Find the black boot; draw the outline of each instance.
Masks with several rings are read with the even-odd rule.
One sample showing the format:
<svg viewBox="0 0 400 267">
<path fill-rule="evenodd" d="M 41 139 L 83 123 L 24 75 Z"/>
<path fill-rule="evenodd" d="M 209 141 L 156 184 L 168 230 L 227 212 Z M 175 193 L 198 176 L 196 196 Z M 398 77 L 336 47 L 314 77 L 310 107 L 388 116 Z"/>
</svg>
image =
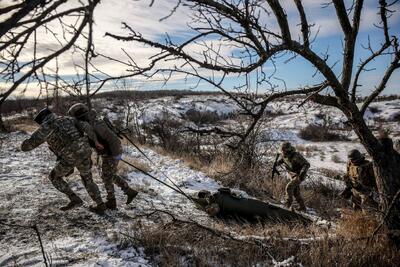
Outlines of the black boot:
<svg viewBox="0 0 400 267">
<path fill-rule="evenodd" d="M 117 206 L 116 199 L 114 198 L 112 199 L 108 199 L 106 203 L 105 204 L 107 209 L 113 210 L 117 210 Z"/>
<path fill-rule="evenodd" d="M 137 195 L 138 193 L 137 191 L 131 188 L 127 188 L 129 189 L 125 192 L 127 196 L 127 200 L 126 203 L 127 205 L 130 204 Z"/>
<path fill-rule="evenodd" d="M 74 195 L 70 197 L 70 202 L 65 206 L 60 207 L 61 212 L 62 211 L 66 211 L 82 205 L 83 203 L 83 201 L 76 195 Z"/>
<path fill-rule="evenodd" d="M 102 203 L 95 206 L 91 206 L 90 205 L 89 210 L 95 213 L 100 215 L 104 215 L 104 213 L 106 209 L 106 205 L 103 203 Z"/>
</svg>

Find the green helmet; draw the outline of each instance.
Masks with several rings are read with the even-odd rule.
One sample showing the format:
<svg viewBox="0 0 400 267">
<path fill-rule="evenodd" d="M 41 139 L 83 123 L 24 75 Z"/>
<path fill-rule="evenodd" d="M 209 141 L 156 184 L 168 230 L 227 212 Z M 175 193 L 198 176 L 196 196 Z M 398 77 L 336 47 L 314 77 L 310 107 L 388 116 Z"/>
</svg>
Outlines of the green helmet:
<svg viewBox="0 0 400 267">
<path fill-rule="evenodd" d="M 280 147 L 280 150 L 283 152 L 294 152 L 295 150 L 295 149 L 291 144 L 290 142 L 283 142 Z"/>
<path fill-rule="evenodd" d="M 362 153 L 358 150 L 356 149 L 351 150 L 348 154 L 348 159 L 354 161 L 358 161 L 364 159 L 364 157 Z"/>
<path fill-rule="evenodd" d="M 69 115 L 78 119 L 79 119 L 85 116 L 89 111 L 88 107 L 84 104 L 80 103 L 75 103 L 77 104 L 72 105 L 68 111 L 68 115 Z"/>
<path fill-rule="evenodd" d="M 48 108 L 46 107 L 39 111 L 37 115 L 35 116 L 34 121 L 39 124 L 42 124 L 44 120 L 48 115 L 52 113 L 52 111 Z"/>
</svg>

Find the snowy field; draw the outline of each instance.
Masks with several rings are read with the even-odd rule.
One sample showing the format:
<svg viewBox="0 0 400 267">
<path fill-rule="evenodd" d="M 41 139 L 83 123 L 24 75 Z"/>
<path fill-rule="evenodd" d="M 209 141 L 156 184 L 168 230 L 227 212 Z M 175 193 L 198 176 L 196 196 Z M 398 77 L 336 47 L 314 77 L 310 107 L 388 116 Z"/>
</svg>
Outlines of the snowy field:
<svg viewBox="0 0 400 267">
<path fill-rule="evenodd" d="M 80 180 L 77 172 L 67 178 L 73 189 L 88 203 L 83 207 L 65 213 L 57 209 L 68 200 L 53 188 L 47 177 L 55 160 L 54 156 L 50 153 L 45 145 L 26 153 L 20 152 L 19 147 L 21 143 L 29 135 L 21 133 L 13 133 L 7 136 L 2 136 L 3 143 L 0 155 L 0 218 L 9 224 L 24 225 L 37 224 L 43 240 L 46 253 L 50 254 L 53 266 L 150 266 L 141 248 L 120 248 L 118 240 L 119 233 L 129 233 L 129 227 L 133 217 L 154 208 L 171 211 L 184 217 L 203 221 L 207 218 L 205 214 L 197 210 L 191 202 L 167 187 L 163 186 L 140 173 L 133 171 L 128 174 L 128 180 L 131 185 L 141 191 L 137 198 L 128 206 L 124 206 L 125 198 L 120 190 L 116 190 L 117 200 L 120 205 L 119 211 L 113 212 L 108 211 L 106 216 L 99 216 L 88 211 L 85 207 L 92 204 Z M 1 225 L 0 230 L 0 266 L 43 266 L 43 262 L 38 241 L 32 229 L 21 229 L 17 227 L 8 227 Z M 220 187 L 217 183 L 201 173 L 192 170 L 184 166 L 180 160 L 173 160 L 159 155 L 151 151 L 146 150 L 147 155 L 160 167 L 152 174 L 168 182 L 162 173 L 174 178 L 174 182 L 182 186 L 189 193 L 194 193 L 201 189 L 215 190 Z M 143 158 L 137 151 L 127 148 L 124 156 L 132 158 Z M 95 171 L 96 182 L 101 185 L 100 179 Z M 145 192 L 139 188 L 147 188 Z M 102 192 L 106 191 L 101 187 Z"/>
<path fill-rule="evenodd" d="M 128 206 L 124 206 L 125 198 L 120 190 L 116 189 L 117 200 L 119 204 L 119 211 L 107 211 L 106 216 L 99 216 L 88 211 L 90 200 L 80 180 L 77 172 L 67 178 L 73 188 L 85 201 L 85 206 L 68 212 L 61 212 L 58 208 L 67 202 L 66 198 L 53 187 L 47 177 L 56 158 L 50 153 L 45 145 L 26 153 L 20 152 L 20 143 L 30 135 L 22 132 L 15 132 L 7 135 L 0 135 L 0 218 L 4 223 L 25 226 L 37 224 L 43 241 L 45 250 L 54 266 L 152 266 L 151 260 L 144 252 L 142 247 L 123 246 L 123 234 L 131 234 L 131 224 L 134 218 L 153 209 L 168 210 L 182 218 L 191 219 L 204 224 L 209 224 L 213 221 L 204 213 L 198 210 L 188 199 L 142 174 L 130 169 L 126 176 L 130 185 L 140 191 L 138 197 Z M 303 184 L 323 183 L 339 190 L 344 188 L 343 182 L 324 176 L 323 168 L 344 174 L 347 152 L 355 147 L 364 152 L 353 133 L 347 132 L 349 141 L 331 142 L 312 142 L 301 139 L 298 135 L 299 130 L 310 124 L 323 124 L 320 107 L 309 103 L 297 108 L 298 102 L 275 102 L 268 110 L 280 115 L 271 117 L 267 127 L 263 130 L 270 140 L 277 140 L 277 146 L 283 139 L 293 142 L 311 163 L 310 175 Z M 231 124 L 231 117 L 240 110 L 231 100 L 221 96 L 196 96 L 177 99 L 169 97 L 122 105 L 115 103 L 110 103 L 100 111 L 113 120 L 125 120 L 127 115 L 126 108 L 131 107 L 129 122 L 143 124 L 149 123 L 165 114 L 185 122 L 185 114 L 190 110 L 214 112 L 221 116 L 226 116 L 226 120 L 219 122 L 222 127 Z M 0 225 L 0 266 L 43 266 L 43 259 L 35 232 L 29 228 L 11 227 Z M 146 148 L 145 152 L 156 164 L 150 173 L 168 183 L 164 173 L 188 193 L 193 194 L 202 189 L 215 190 L 222 186 L 205 174 L 188 168 L 182 160 L 169 158 Z M 373 103 L 374 110 L 367 110 L 366 116 L 369 125 L 378 129 L 382 124 L 398 135 L 400 128 L 399 122 L 393 121 L 400 113 L 400 100 Z M 334 109 L 324 108 L 322 112 L 328 116 L 330 122 L 340 128 L 345 124 L 345 118 Z M 124 157 L 146 162 L 142 155 L 132 147 L 125 147 Z M 94 177 L 104 195 L 105 191 L 99 177 L 99 170 L 94 168 Z M 276 262 L 276 266 L 289 266 L 293 259 L 289 258 L 286 262 Z"/>
</svg>

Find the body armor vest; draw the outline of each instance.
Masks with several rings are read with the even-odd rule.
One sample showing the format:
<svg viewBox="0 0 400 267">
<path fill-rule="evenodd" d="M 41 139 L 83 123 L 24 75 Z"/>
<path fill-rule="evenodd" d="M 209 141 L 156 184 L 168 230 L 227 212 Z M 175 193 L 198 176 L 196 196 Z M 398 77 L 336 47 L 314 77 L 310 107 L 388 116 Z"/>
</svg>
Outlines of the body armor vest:
<svg viewBox="0 0 400 267">
<path fill-rule="evenodd" d="M 50 147 L 56 154 L 60 154 L 65 148 L 80 140 L 82 138 L 82 134 L 77 129 L 73 120 L 68 118 L 62 117 L 58 117 L 51 122 L 52 126 L 54 129 L 47 139 L 47 141 Z"/>
</svg>

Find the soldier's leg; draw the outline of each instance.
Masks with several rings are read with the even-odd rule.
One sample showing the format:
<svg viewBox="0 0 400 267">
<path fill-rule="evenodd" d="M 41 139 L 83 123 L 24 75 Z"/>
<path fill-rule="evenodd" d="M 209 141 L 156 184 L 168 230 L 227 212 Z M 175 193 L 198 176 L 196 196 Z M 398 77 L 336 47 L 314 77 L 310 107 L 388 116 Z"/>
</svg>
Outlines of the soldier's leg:
<svg viewBox="0 0 400 267">
<path fill-rule="evenodd" d="M 72 170 L 73 170 L 74 166 L 66 162 L 62 161 L 58 161 L 56 165 L 50 173 L 49 178 L 54 187 L 59 191 L 67 195 L 70 200 L 70 203 L 66 206 L 61 207 L 60 209 L 63 210 L 67 210 L 80 205 L 82 204 L 82 200 L 73 192 L 66 181 L 64 181 L 63 177 L 67 174 Z"/>
<path fill-rule="evenodd" d="M 94 183 L 92 176 L 91 169 L 91 159 L 88 157 L 81 161 L 77 163 L 76 162 L 76 167 L 80 173 L 83 183 L 89 195 L 98 206 L 103 205 L 104 205 L 101 196 L 98 186 Z"/>
<path fill-rule="evenodd" d="M 102 157 L 102 175 L 101 177 L 105 187 L 107 194 L 107 200 L 110 201 L 115 201 L 115 195 L 113 179 L 114 173 L 114 168 L 112 159 L 109 157 Z"/>
<path fill-rule="evenodd" d="M 306 210 L 306 207 L 303 199 L 300 192 L 300 182 L 299 182 L 296 187 L 295 187 L 293 192 L 294 194 L 294 196 L 296 200 L 299 205 L 299 210 L 303 210 L 302 211 Z"/>
<path fill-rule="evenodd" d="M 128 204 L 135 198 L 138 193 L 138 192 L 130 187 L 126 180 L 125 180 L 117 174 L 117 169 L 119 161 L 114 159 L 111 157 L 103 157 L 102 171 L 105 178 L 103 178 L 104 183 L 106 183 L 106 181 L 112 180 L 112 185 L 114 184 L 121 188 L 128 198 L 127 200 L 127 204 Z M 114 191 L 114 187 L 112 186 L 112 194 L 110 194 L 115 200 Z M 111 178 L 106 178 L 109 177 Z"/>
<path fill-rule="evenodd" d="M 354 189 L 352 189 L 352 194 L 351 198 L 352 204 L 354 210 L 360 210 L 361 208 L 361 199 L 360 195 L 358 191 Z"/>
<path fill-rule="evenodd" d="M 378 206 L 380 206 L 375 201 L 369 194 L 369 192 L 364 194 L 365 193 L 360 194 L 361 204 L 361 208 L 365 211 L 374 211 L 378 210 Z"/>
<path fill-rule="evenodd" d="M 286 186 L 286 199 L 285 204 L 287 208 L 291 207 L 293 200 L 294 190 L 296 186 L 296 182 L 295 179 L 291 179 L 287 185 Z"/>
</svg>

